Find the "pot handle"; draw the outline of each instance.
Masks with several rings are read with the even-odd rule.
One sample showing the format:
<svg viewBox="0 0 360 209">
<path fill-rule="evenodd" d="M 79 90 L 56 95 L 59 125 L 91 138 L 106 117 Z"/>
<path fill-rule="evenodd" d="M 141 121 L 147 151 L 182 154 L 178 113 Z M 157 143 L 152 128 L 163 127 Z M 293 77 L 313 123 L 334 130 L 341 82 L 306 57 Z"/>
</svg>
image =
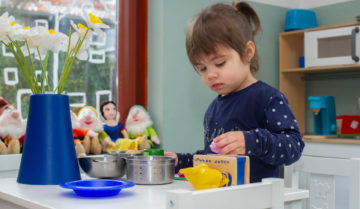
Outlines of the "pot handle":
<svg viewBox="0 0 360 209">
<path fill-rule="evenodd" d="M 95 162 L 104 163 L 112 163 L 117 161 L 115 160 L 107 160 L 109 161 L 98 160 L 94 159 L 93 161 Z"/>
</svg>

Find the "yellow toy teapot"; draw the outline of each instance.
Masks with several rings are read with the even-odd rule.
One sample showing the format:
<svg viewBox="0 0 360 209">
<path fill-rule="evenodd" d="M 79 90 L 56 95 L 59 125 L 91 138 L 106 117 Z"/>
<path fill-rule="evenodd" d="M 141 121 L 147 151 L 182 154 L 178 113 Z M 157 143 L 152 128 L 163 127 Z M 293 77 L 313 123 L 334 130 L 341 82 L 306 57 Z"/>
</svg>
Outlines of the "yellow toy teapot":
<svg viewBox="0 0 360 209">
<path fill-rule="evenodd" d="M 213 188 L 217 188 L 227 184 L 229 180 L 225 177 L 223 176 L 221 172 L 215 169 L 209 168 L 208 165 L 202 163 L 197 166 L 183 169 L 180 169 L 180 173 L 184 174 L 186 179 L 194 186 L 195 190 L 209 189 Z"/>
</svg>

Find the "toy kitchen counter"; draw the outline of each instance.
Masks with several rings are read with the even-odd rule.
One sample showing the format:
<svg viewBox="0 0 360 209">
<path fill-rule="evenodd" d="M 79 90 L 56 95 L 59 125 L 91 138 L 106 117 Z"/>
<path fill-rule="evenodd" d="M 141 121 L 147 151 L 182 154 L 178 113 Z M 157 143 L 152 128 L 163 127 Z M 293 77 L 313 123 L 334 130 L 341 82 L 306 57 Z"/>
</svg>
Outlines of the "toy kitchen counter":
<svg viewBox="0 0 360 209">
<path fill-rule="evenodd" d="M 307 190 L 292 189 L 284 188 L 282 179 L 264 179 L 262 183 L 251 184 L 198 191 L 194 191 L 193 187 L 188 181 L 180 180 L 175 180 L 173 183 L 161 185 L 139 185 L 123 190 L 117 195 L 109 197 L 95 198 L 90 198 L 77 196 L 72 190 L 68 190 L 56 185 L 30 185 L 20 184 L 16 182 L 16 178 L 0 178 L 0 204 L 2 209 L 15 208 L 34 208 L 38 209 L 47 208 L 74 208 L 84 208 L 89 209 L 94 208 L 98 209 L 103 208 L 109 209 L 114 208 L 120 209 L 124 208 L 129 209 L 156 209 L 181 209 L 185 208 L 189 209 L 214 208 L 266 208 L 270 207 L 275 208 L 301 208 L 302 200 L 308 198 L 309 194 Z M 84 174 L 82 174 L 83 179 L 89 178 Z M 244 203 L 239 207 L 240 202 Z M 260 196 L 261 201 L 258 201 Z"/>
<path fill-rule="evenodd" d="M 359 150 L 360 146 L 360 138 L 340 138 L 335 135 L 303 135 L 303 139 L 306 145 L 303 152 L 303 155 L 312 156 L 324 157 L 337 158 L 360 158 L 360 154 Z"/>
<path fill-rule="evenodd" d="M 285 184 L 288 187 L 293 187 L 307 189 L 309 190 L 310 196 L 307 205 L 312 205 L 316 208 L 322 208 L 323 205 L 327 205 L 331 208 L 360 208 L 359 193 L 360 195 L 360 186 L 358 182 L 360 182 L 360 139 L 340 138 L 335 135 L 304 135 L 303 138 L 305 145 L 302 155 L 298 162 L 284 168 Z M 327 193 L 326 198 L 323 198 L 319 193 Z"/>
</svg>

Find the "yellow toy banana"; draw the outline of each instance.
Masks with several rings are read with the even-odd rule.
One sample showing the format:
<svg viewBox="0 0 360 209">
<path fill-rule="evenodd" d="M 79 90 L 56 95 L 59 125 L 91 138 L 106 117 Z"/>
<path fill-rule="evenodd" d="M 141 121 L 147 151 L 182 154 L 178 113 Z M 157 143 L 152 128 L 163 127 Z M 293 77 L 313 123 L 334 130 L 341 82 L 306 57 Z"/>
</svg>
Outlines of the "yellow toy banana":
<svg viewBox="0 0 360 209">
<path fill-rule="evenodd" d="M 221 172 L 215 169 L 209 168 L 208 165 L 204 164 L 199 164 L 198 166 L 186 168 L 184 169 L 180 169 L 180 173 L 184 174 L 186 179 L 194 186 L 195 190 L 200 190 L 204 189 L 217 188 L 222 186 L 228 183 L 229 180 L 223 176 Z"/>
<path fill-rule="evenodd" d="M 112 146 L 108 146 L 106 150 L 109 153 L 113 151 L 132 150 L 138 150 L 138 146 L 141 138 L 132 140 L 134 139 L 121 138 L 123 139 L 118 139 Z"/>
</svg>

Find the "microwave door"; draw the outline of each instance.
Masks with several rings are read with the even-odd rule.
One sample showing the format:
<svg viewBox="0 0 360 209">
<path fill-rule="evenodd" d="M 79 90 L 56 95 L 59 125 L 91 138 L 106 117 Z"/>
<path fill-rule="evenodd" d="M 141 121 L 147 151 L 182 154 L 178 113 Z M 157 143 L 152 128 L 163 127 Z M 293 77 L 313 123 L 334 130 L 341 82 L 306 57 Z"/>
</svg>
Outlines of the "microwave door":
<svg viewBox="0 0 360 209">
<path fill-rule="evenodd" d="M 359 56 L 360 52 L 360 46 L 359 48 L 360 39 L 359 32 L 356 32 L 356 27 L 347 27 L 341 28 L 331 29 L 320 31 L 309 32 L 305 34 L 305 63 L 306 67 L 310 67 L 332 65 L 339 65 L 354 64 L 358 63 L 356 56 Z"/>
</svg>

